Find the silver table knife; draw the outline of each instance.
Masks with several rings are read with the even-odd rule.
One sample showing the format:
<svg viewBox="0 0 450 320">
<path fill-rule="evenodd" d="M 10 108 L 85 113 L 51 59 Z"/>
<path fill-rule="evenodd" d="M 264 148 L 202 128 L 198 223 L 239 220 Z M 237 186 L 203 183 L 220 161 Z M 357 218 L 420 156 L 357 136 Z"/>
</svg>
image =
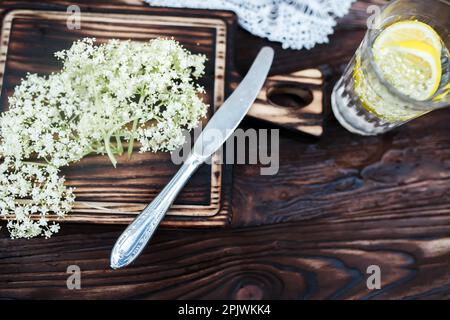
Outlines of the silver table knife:
<svg viewBox="0 0 450 320">
<path fill-rule="evenodd" d="M 135 260 L 143 250 L 178 194 L 195 171 L 204 162 L 215 152 L 219 149 L 232 134 L 249 110 L 263 86 L 273 61 L 274 53 L 270 47 L 264 47 L 259 53 L 245 77 L 237 88 L 212 117 L 196 141 L 191 153 L 183 165 L 169 183 L 161 192 L 126 229 L 116 242 L 111 254 L 111 267 L 115 269 L 126 266 Z"/>
</svg>

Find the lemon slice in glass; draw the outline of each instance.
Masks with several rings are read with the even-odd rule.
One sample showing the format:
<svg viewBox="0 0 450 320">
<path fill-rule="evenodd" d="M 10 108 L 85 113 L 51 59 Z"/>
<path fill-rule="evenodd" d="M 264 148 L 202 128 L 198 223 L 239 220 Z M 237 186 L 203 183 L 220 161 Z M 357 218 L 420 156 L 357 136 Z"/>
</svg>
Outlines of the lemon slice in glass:
<svg viewBox="0 0 450 320">
<path fill-rule="evenodd" d="M 424 23 L 416 21 L 404 21 L 395 23 L 384 30 L 376 39 L 373 46 L 373 52 L 375 61 L 380 70 L 383 77 L 395 88 L 403 94 L 415 100 L 422 101 L 429 99 L 435 94 L 439 87 L 442 74 L 441 58 L 442 42 L 440 37 L 433 28 Z"/>
<path fill-rule="evenodd" d="M 415 100 L 422 101 L 431 98 L 438 89 L 441 81 L 442 69 L 440 55 L 433 46 L 420 41 L 401 41 L 392 43 L 386 47 L 381 47 L 374 51 L 374 55 L 375 61 L 386 81 L 403 94 Z"/>
<path fill-rule="evenodd" d="M 376 51 L 380 48 L 387 47 L 394 43 L 402 41 L 416 41 L 425 43 L 435 48 L 436 51 L 440 53 L 442 49 L 442 41 L 439 35 L 432 27 L 425 23 L 414 20 L 410 20 L 406 21 L 397 22 L 387 27 L 377 38 L 373 47 Z"/>
</svg>

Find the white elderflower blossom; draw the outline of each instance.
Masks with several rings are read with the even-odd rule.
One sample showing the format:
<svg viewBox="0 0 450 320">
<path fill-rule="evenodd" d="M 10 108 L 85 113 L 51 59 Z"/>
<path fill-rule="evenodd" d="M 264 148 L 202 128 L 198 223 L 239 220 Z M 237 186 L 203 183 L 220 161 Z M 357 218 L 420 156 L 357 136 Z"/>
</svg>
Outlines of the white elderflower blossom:
<svg viewBox="0 0 450 320">
<path fill-rule="evenodd" d="M 7 226 L 10 232 L 12 238 L 29 238 L 41 235 L 48 237 L 59 230 L 55 223 L 51 224 L 47 223 L 47 214 L 53 213 L 62 218 L 71 209 L 74 199 L 73 190 L 64 186 L 64 178 L 58 176 L 58 169 L 48 165 L 33 163 L 25 163 L 6 158 L 0 166 L 0 215 L 9 218 Z M 40 219 L 32 219 L 36 217 Z"/>
<path fill-rule="evenodd" d="M 40 235 L 48 237 L 59 230 L 59 226 L 48 222 L 47 216 L 50 212 L 62 218 L 72 207 L 74 200 L 73 190 L 64 186 L 64 178 L 58 176 L 59 168 L 81 159 L 91 153 L 107 154 L 115 167 L 116 163 L 115 155 L 124 152 L 122 142 L 128 141 L 128 154 L 132 154 L 134 141 L 139 142 L 141 152 L 172 151 L 184 143 L 183 129 L 193 129 L 207 112 L 207 107 L 197 95 L 204 93 L 204 89 L 193 82 L 204 73 L 205 56 L 191 54 L 174 40 L 157 39 L 146 42 L 137 42 L 112 40 L 98 46 L 94 45 L 96 39 L 84 39 L 74 43 L 70 49 L 58 52 L 54 55 L 63 62 L 63 70 L 45 77 L 29 73 L 16 88 L 9 100 L 9 110 L 0 115 L 0 215 L 9 217 L 8 228 L 13 238 L 28 238 Z"/>
</svg>

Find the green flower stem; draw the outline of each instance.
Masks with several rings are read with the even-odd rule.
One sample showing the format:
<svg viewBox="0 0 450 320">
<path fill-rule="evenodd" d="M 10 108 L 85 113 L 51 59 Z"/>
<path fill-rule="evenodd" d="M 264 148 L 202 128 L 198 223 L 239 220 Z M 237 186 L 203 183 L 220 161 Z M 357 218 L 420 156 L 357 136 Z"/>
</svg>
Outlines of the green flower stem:
<svg viewBox="0 0 450 320">
<path fill-rule="evenodd" d="M 52 165 L 47 163 L 37 162 L 27 161 L 23 161 L 24 164 L 34 165 L 44 167 L 51 167 Z"/>
<path fill-rule="evenodd" d="M 117 162 L 116 158 L 115 158 L 113 153 L 111 149 L 110 142 L 111 135 L 106 135 L 104 138 L 104 143 L 106 151 L 107 154 L 111 162 L 116 169 Z"/>
<path fill-rule="evenodd" d="M 134 119 L 132 126 L 131 132 L 129 140 L 128 151 L 127 150 L 128 157 L 130 160 L 133 150 L 134 144 L 135 134 L 137 127 L 139 119 Z M 146 97 L 146 95 L 141 93 L 141 95 L 138 102 L 138 106 L 141 106 L 143 103 Z"/>
<path fill-rule="evenodd" d="M 95 152 L 96 153 L 100 153 L 97 151 L 98 149 L 99 148 L 93 145 L 82 155 L 82 158 L 84 158 L 84 157 L 89 155 Z"/>
<path fill-rule="evenodd" d="M 118 136 L 118 131 L 127 123 L 123 123 L 119 125 L 118 125 L 104 135 L 104 144 L 105 150 L 110 160 L 114 167 L 116 167 L 117 163 L 117 161 L 115 157 L 114 158 L 114 153 L 118 154 L 119 153 L 120 154 L 118 146 L 113 150 L 112 151 L 110 139 L 112 135 L 116 136 L 116 140 Z M 97 150 L 97 153 L 99 153 L 99 150 Z M 121 141 L 120 144 L 121 146 Z"/>
<path fill-rule="evenodd" d="M 134 140 L 135 132 L 137 127 L 138 121 L 138 119 L 136 119 L 133 121 L 132 128 L 129 141 L 128 149 L 127 154 L 128 152 L 128 158 L 131 159 L 131 157 L 133 150 L 134 144 Z"/>
<path fill-rule="evenodd" d="M 115 136 L 117 145 L 117 153 L 120 155 L 122 155 L 124 150 L 123 151 L 123 146 L 122 144 L 120 135 L 116 134 Z"/>
</svg>

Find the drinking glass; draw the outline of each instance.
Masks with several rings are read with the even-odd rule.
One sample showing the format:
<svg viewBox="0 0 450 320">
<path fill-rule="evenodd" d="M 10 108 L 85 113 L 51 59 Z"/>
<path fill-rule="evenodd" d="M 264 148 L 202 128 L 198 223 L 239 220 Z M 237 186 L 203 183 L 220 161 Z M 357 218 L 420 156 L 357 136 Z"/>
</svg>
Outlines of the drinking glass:
<svg viewBox="0 0 450 320">
<path fill-rule="evenodd" d="M 384 6 L 374 20 L 374 25 L 370 27 L 354 56 L 345 70 L 343 75 L 334 88 L 332 95 L 332 108 L 337 120 L 348 130 L 359 135 L 376 135 L 386 132 L 433 110 L 450 105 L 449 83 L 450 71 L 449 61 L 450 33 L 450 2 L 445 0 L 396 0 Z M 442 42 L 441 62 L 442 70 L 441 80 L 437 91 L 429 98 L 419 101 L 405 95 L 389 83 L 383 76 L 374 58 L 373 47 L 374 42 L 382 31 L 394 23 L 405 20 L 422 22 L 433 28 L 440 37 Z"/>
</svg>

